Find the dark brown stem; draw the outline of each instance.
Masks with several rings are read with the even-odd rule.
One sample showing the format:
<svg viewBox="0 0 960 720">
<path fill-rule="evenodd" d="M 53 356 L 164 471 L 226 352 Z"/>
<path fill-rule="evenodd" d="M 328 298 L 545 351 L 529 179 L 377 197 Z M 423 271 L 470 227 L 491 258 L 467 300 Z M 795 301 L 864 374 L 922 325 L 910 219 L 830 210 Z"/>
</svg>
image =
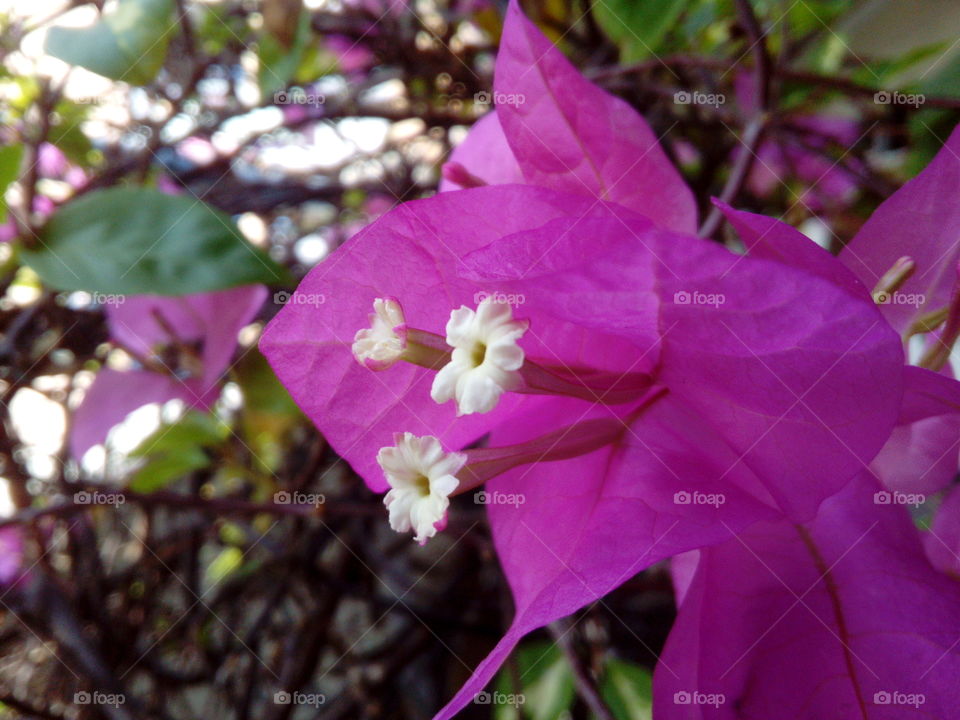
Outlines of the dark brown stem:
<svg viewBox="0 0 960 720">
<path fill-rule="evenodd" d="M 771 92 L 770 87 L 773 65 L 766 46 L 765 38 L 749 0 L 737 0 L 736 4 L 739 20 L 750 42 L 750 51 L 754 60 L 754 90 L 756 106 L 739 139 L 743 147 L 718 198 L 725 203 L 733 202 L 745 183 L 756 157 L 756 152 L 762 139 L 771 108 Z M 699 232 L 700 237 L 713 237 L 722 222 L 722 211 L 714 205 L 710 211 Z"/>
<path fill-rule="evenodd" d="M 606 704 L 601 695 L 595 679 L 578 654 L 573 641 L 573 625 L 569 617 L 550 624 L 548 629 L 556 644 L 560 648 L 570 665 L 577 693 L 594 714 L 601 720 L 614 720 L 614 715 Z"/>
</svg>

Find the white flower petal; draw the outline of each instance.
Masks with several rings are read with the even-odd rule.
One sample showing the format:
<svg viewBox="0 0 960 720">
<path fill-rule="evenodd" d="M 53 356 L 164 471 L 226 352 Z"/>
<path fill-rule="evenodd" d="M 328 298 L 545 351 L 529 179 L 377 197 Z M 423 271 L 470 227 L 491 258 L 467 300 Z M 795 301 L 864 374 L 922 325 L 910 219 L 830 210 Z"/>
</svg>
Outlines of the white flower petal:
<svg viewBox="0 0 960 720">
<path fill-rule="evenodd" d="M 369 316 L 371 327 L 358 330 L 354 338 L 352 350 L 354 356 L 360 364 L 372 370 L 384 370 L 399 361 L 407 346 L 407 328 L 402 308 L 398 301 L 392 298 L 376 298 L 373 303 L 374 313 Z"/>
<path fill-rule="evenodd" d="M 453 347 L 450 362 L 437 373 L 431 391 L 431 396 L 438 404 L 452 399 L 456 401 L 458 415 L 489 412 L 496 407 L 503 392 L 519 386 L 521 369 L 524 361 L 524 353 L 517 343 L 528 328 L 528 322 L 513 320 L 511 307 L 504 303 L 499 303 L 488 297 L 482 301 L 475 312 L 464 306 L 452 311 L 447 327 L 447 343 Z"/>
<path fill-rule="evenodd" d="M 387 508 L 391 528 L 399 532 L 414 531 L 416 540 L 422 543 L 436 534 L 438 524 L 443 525 L 449 504 L 449 495 L 460 485 L 455 475 L 463 466 L 467 459 L 462 453 L 445 453 L 439 440 L 433 436 L 418 437 L 408 433 L 395 435 L 396 446 L 381 448 L 377 457 L 391 488 L 384 497 L 384 504 Z"/>
</svg>

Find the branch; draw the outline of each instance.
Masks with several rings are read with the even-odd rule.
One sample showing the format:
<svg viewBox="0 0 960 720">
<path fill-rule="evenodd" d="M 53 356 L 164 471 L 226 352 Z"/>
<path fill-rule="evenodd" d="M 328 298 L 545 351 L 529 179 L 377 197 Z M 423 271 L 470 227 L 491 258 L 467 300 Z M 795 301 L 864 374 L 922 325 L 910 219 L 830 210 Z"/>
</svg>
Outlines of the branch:
<svg viewBox="0 0 960 720">
<path fill-rule="evenodd" d="M 770 84 L 773 65 L 766 47 L 764 34 L 760 27 L 749 0 L 737 0 L 736 4 L 740 23 L 751 43 L 750 50 L 754 59 L 754 87 L 756 106 L 739 139 L 743 147 L 718 198 L 725 203 L 729 203 L 738 195 L 750 172 L 769 116 L 770 106 Z M 722 212 L 718 207 L 713 206 L 699 232 L 700 237 L 710 238 L 715 234 L 722 221 Z"/>
<path fill-rule="evenodd" d="M 550 624 L 548 629 L 555 642 L 564 654 L 571 668 L 576 688 L 580 697 L 595 715 L 601 720 L 614 720 L 614 716 L 601 696 L 595 680 L 580 658 L 573 643 L 572 633 L 573 625 L 568 617 Z"/>
<path fill-rule="evenodd" d="M 77 486 L 78 491 L 94 492 L 116 500 L 118 504 L 132 502 L 145 507 L 163 506 L 194 510 L 212 515 L 234 514 L 239 515 L 255 515 L 264 513 L 274 515 L 307 518 L 329 515 L 363 515 L 379 513 L 382 508 L 352 503 L 337 503 L 337 507 L 322 505 L 263 503 L 227 498 L 206 499 L 174 492 L 160 491 L 149 494 L 91 486 Z M 32 523 L 41 518 L 67 516 L 97 507 L 109 506 L 105 503 L 94 505 L 75 502 L 71 500 L 46 507 L 25 509 L 0 520 L 0 528 Z"/>
</svg>

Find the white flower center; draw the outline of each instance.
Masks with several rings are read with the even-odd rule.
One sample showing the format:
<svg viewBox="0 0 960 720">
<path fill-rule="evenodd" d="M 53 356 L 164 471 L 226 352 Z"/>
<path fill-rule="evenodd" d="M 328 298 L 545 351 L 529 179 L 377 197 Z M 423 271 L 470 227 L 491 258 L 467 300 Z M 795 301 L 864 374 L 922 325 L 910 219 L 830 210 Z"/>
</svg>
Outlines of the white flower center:
<svg viewBox="0 0 960 720">
<path fill-rule="evenodd" d="M 439 371 L 433 382 L 431 396 L 438 403 L 456 399 L 458 415 L 489 412 L 496 406 L 502 393 L 520 385 L 520 370 L 524 361 L 524 352 L 517 343 L 528 328 L 528 322 L 513 320 L 511 306 L 488 297 L 481 302 L 476 311 L 464 306 L 452 312 L 446 327 L 446 342 L 453 347 L 450 362 Z"/>
<path fill-rule="evenodd" d="M 467 456 L 460 453 L 445 453 L 438 439 L 433 436 L 417 437 L 409 432 L 395 435 L 396 446 L 380 448 L 377 459 L 391 488 L 384 497 L 384 504 L 388 510 L 390 526 L 393 530 L 403 533 L 414 530 L 416 542 L 423 544 L 445 526 L 450 494 L 461 484 L 455 475 L 467 461 Z"/>
<path fill-rule="evenodd" d="M 407 346 L 407 328 L 404 313 L 399 301 L 393 298 L 376 298 L 373 303 L 374 313 L 369 316 L 371 327 L 362 329 L 356 333 L 352 347 L 353 354 L 359 363 L 372 370 L 383 370 L 389 368 L 399 360 Z"/>
</svg>

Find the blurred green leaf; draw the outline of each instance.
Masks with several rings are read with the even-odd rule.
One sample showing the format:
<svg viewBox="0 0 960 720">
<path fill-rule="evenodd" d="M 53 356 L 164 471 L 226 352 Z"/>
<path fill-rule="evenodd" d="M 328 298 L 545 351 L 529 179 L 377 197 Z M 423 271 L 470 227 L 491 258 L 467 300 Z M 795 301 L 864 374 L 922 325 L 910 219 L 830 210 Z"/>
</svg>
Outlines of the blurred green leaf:
<svg viewBox="0 0 960 720">
<path fill-rule="evenodd" d="M 575 694 L 571 670 L 561 650 L 555 644 L 544 642 L 531 642 L 520 646 L 513 654 L 519 688 L 515 687 L 514 676 L 509 666 L 501 672 L 497 680 L 495 693 L 491 695 L 495 720 L 518 720 L 522 717 L 531 720 L 556 720 L 569 709 L 573 702 Z"/>
<path fill-rule="evenodd" d="M 243 435 L 251 449 L 255 460 L 265 471 L 272 473 L 283 459 L 285 446 L 283 440 L 287 432 L 301 422 L 303 418 L 298 407 L 259 351 L 253 349 L 244 355 L 234 368 L 244 399 L 244 405 L 240 420 Z"/>
<path fill-rule="evenodd" d="M 303 11 L 299 13 L 292 47 L 287 47 L 274 35 L 268 32 L 264 33 L 259 40 L 258 52 L 260 62 L 258 81 L 262 95 L 267 97 L 284 88 L 294 76 L 301 62 L 311 34 L 309 13 Z"/>
<path fill-rule="evenodd" d="M 78 103 L 68 100 L 61 99 L 56 106 L 56 118 L 55 144 L 67 157 L 71 162 L 85 168 L 90 166 L 93 147 L 89 137 L 83 132 L 83 125 L 87 121 L 92 104 Z"/>
<path fill-rule="evenodd" d="M 23 156 L 23 148 L 22 144 L 12 144 L 0 148 L 0 224 L 6 221 L 8 209 L 6 200 L 3 197 L 4 193 L 11 182 L 13 182 L 18 176 Z"/>
<path fill-rule="evenodd" d="M 243 553 L 238 547 L 229 547 L 223 549 L 214 559 L 207 568 L 206 573 L 206 580 L 209 585 L 213 585 L 217 584 L 227 577 L 235 572 L 241 567 L 243 558 Z"/>
<path fill-rule="evenodd" d="M 232 42 L 246 43 L 248 34 L 250 30 L 242 15 L 231 12 L 229 7 L 221 4 L 215 5 L 200 5 L 202 16 L 196 27 L 196 35 L 205 54 L 215 56 L 222 52 Z"/>
<path fill-rule="evenodd" d="M 218 418 L 210 414 L 197 411 L 190 411 L 174 423 L 162 426 L 130 453 L 130 457 L 143 457 L 149 454 L 180 450 L 186 445 L 205 447 L 217 445 L 228 437 L 230 432 L 228 426 Z"/>
<path fill-rule="evenodd" d="M 283 283 L 288 281 L 287 272 L 270 259 L 265 252 L 248 244 L 229 216 L 190 197 L 168 195 L 150 188 L 112 188 L 85 195 L 61 208 L 40 232 L 41 242 L 22 251 L 23 260 L 37 272 L 47 285 L 60 290 L 81 290 L 104 293 L 177 295 L 218 290 L 253 283 Z"/>
<path fill-rule="evenodd" d="M 729 35 L 728 26 L 731 18 L 735 18 L 735 11 L 732 0 L 696 0 L 687 8 L 680 23 L 681 27 L 680 35 L 685 38 L 689 38 L 692 47 L 697 49 L 701 52 L 717 52 L 717 43 L 726 42 Z"/>
<path fill-rule="evenodd" d="M 873 85 L 879 83 L 883 88 L 903 90 L 912 86 L 918 78 L 918 73 L 923 73 L 922 68 L 942 57 L 945 47 L 943 43 L 917 48 L 894 58 L 873 61 L 868 68 L 857 69 L 855 76 L 865 84 Z"/>
<path fill-rule="evenodd" d="M 661 0 L 657 2 L 638 2 L 634 0 L 606 0 L 593 5 L 593 11 L 599 25 L 618 46 L 621 50 L 621 61 L 627 63 L 636 62 L 652 55 L 659 49 L 660 41 L 675 22 L 687 3 L 687 0 Z"/>
<path fill-rule="evenodd" d="M 234 368 L 244 396 L 244 411 L 278 415 L 294 414 L 299 417 L 299 408 L 276 376 L 263 355 L 258 350 L 254 349 L 245 354 Z"/>
<path fill-rule="evenodd" d="M 91 27 L 79 28 L 55 26 L 49 29 L 45 45 L 46 52 L 72 65 L 78 65 L 96 73 L 115 80 L 121 80 L 134 84 L 145 84 L 154 78 L 164 62 L 168 40 L 175 26 L 173 16 L 174 0 L 121 0 L 115 10 L 104 14 Z"/>
<path fill-rule="evenodd" d="M 856 4 L 855 10 L 838 23 L 836 32 L 843 38 L 849 54 L 857 65 L 865 65 L 869 73 L 861 75 L 861 81 L 873 83 L 879 82 L 889 89 L 901 89 L 924 80 L 940 70 L 952 55 L 960 53 L 955 41 L 960 30 L 960 16 L 955 3 L 938 0 L 912 0 L 908 3 L 897 0 L 867 0 Z"/>
<path fill-rule="evenodd" d="M 948 58 L 945 57 L 941 64 L 932 69 L 931 73 L 919 84 L 919 88 L 926 93 L 948 97 L 960 95 L 960 55 L 954 55 Z"/>
<path fill-rule="evenodd" d="M 956 125 L 956 115 L 953 111 L 942 108 L 922 107 L 908 115 L 907 120 L 909 131 L 908 154 L 897 180 L 904 182 L 918 174 L 930 163 L 938 152 L 942 150 L 944 144 Z M 947 95 L 952 93 L 942 93 Z"/>
<path fill-rule="evenodd" d="M 171 452 L 160 454 L 151 458 L 144 466 L 133 475 L 129 482 L 129 488 L 135 492 L 144 493 L 149 493 L 164 489 L 173 482 L 196 470 L 199 470 L 210 465 L 211 459 L 200 447 L 188 446 L 177 452 Z"/>
<path fill-rule="evenodd" d="M 617 720 L 652 720 L 652 680 L 648 671 L 640 666 L 611 658 L 606 664 L 600 687 L 600 691 L 603 699 Z"/>
<path fill-rule="evenodd" d="M 828 29 L 833 23 L 837 19 L 851 8 L 852 4 L 851 0 L 804 0 L 804 2 L 793 3 L 786 11 L 786 18 L 792 35 L 798 38 L 812 33 L 821 34 L 828 34 Z M 773 14 L 772 20 L 776 20 L 783 12 L 782 7 L 778 5 L 766 11 Z"/>
<path fill-rule="evenodd" d="M 133 458 L 146 458 L 147 462 L 130 479 L 129 488 L 136 492 L 148 493 L 162 489 L 190 472 L 206 467 L 211 464 L 211 458 L 204 449 L 217 446 L 229 436 L 229 428 L 220 420 L 209 414 L 191 411 L 175 423 L 163 426 L 145 439 L 129 455 Z"/>
<path fill-rule="evenodd" d="M 241 546 L 247 540 L 247 533 L 242 526 L 234 522 L 225 521 L 219 528 L 219 535 L 221 542 L 227 545 Z"/>
</svg>

